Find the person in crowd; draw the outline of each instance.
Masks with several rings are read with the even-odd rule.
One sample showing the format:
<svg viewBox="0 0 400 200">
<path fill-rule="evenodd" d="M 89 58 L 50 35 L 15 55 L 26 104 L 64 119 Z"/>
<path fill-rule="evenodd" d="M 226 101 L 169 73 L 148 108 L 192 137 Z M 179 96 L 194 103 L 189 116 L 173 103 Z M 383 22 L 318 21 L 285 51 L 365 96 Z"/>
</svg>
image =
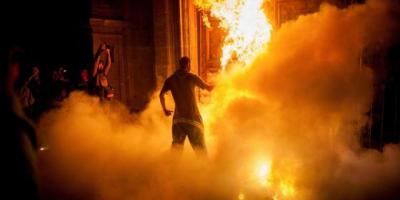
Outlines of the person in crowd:
<svg viewBox="0 0 400 200">
<path fill-rule="evenodd" d="M 94 81 L 95 93 L 99 96 L 101 100 L 109 99 L 113 98 L 114 94 L 107 77 L 109 73 L 112 63 L 111 53 L 111 49 L 109 45 L 108 47 L 105 43 L 100 45 L 95 56 L 95 60 L 92 73 L 92 77 Z M 105 51 L 107 57 L 105 61 L 100 58 Z"/>
<path fill-rule="evenodd" d="M 0 113 L 2 121 L 1 148 L 2 155 L 1 186 L 3 190 L 2 196 L 8 199 L 23 199 L 36 200 L 40 198 L 39 191 L 36 156 L 38 147 L 35 129 L 32 123 L 26 117 L 22 109 L 17 96 L 16 83 L 21 71 L 22 61 L 24 60 L 23 51 L 16 49 L 10 53 L 4 52 L 0 52 L 1 59 L 0 68 L 0 108 Z M 5 55 L 9 54 L 8 59 Z"/>
<path fill-rule="evenodd" d="M 76 88 L 79 90 L 88 92 L 89 90 L 89 73 L 87 69 L 83 69 L 80 71 L 80 75 Z"/>
<path fill-rule="evenodd" d="M 23 80 L 22 79 L 22 84 L 23 85 L 19 86 L 18 92 L 23 109 L 27 115 L 28 117 L 32 118 L 34 114 L 34 108 L 37 103 L 38 103 L 41 96 L 40 91 L 40 84 L 41 84 L 39 75 L 40 71 L 38 67 L 34 67 L 30 69 L 30 73 L 28 77 Z"/>
<path fill-rule="evenodd" d="M 61 102 L 66 98 L 68 97 L 68 95 L 70 87 L 70 82 L 68 78 L 67 79 L 67 74 L 68 70 L 64 67 L 60 67 L 55 70 L 54 70 L 52 74 L 51 87 L 53 102 L 53 103 L 57 104 Z"/>
</svg>

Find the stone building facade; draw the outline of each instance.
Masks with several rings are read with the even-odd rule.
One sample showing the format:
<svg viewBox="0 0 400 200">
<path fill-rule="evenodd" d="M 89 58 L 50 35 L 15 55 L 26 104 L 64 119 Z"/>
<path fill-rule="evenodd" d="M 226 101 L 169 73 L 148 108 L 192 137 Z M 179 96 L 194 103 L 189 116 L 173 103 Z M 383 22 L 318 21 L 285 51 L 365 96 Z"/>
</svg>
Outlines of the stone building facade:
<svg viewBox="0 0 400 200">
<path fill-rule="evenodd" d="M 117 92 L 117 98 L 132 108 L 139 110 L 144 107 L 153 93 L 166 77 L 175 70 L 177 61 L 182 55 L 189 56 L 192 60 L 192 71 L 207 79 L 209 74 L 219 72 L 219 59 L 221 55 L 221 47 L 223 39 L 222 31 L 217 28 L 209 29 L 205 27 L 201 19 L 201 14 L 195 7 L 193 0 L 155 0 L 151 1 L 143 0 L 130 1 L 126 0 L 92 0 L 92 6 L 90 22 L 93 40 L 93 50 L 94 52 L 100 43 L 105 42 L 113 44 L 115 62 L 111 71 L 111 81 Z M 269 16 L 276 28 L 286 21 L 292 20 L 300 15 L 314 12 L 318 10 L 322 0 L 272 0 L 266 5 L 272 14 Z M 355 0 L 330 0 L 330 2 L 342 7 L 355 3 Z M 217 20 L 211 20 L 212 24 L 217 24 Z"/>
<path fill-rule="evenodd" d="M 143 109 L 168 75 L 176 69 L 178 59 L 183 55 L 188 56 L 192 59 L 192 71 L 207 79 L 220 69 L 219 62 L 223 37 L 223 31 L 217 28 L 207 29 L 201 18 L 202 13 L 197 10 L 192 0 L 138 0 L 134 1 L 124 0 L 92 0 L 92 9 L 90 21 L 93 40 L 93 51 L 102 42 L 112 43 L 115 47 L 114 52 L 115 62 L 111 74 L 111 82 L 117 90 L 117 98 L 135 110 Z M 398 76 L 395 75 L 394 82 L 389 84 L 385 80 L 377 81 L 375 102 L 371 105 L 370 122 L 364 131 L 363 142 L 366 146 L 380 148 L 384 143 L 400 140 L 399 128 L 399 98 Z M 276 30 L 284 23 L 291 20 L 295 20 L 298 16 L 315 12 L 319 10 L 321 4 L 325 2 L 344 8 L 355 3 L 363 3 L 365 0 L 272 0 L 265 3 L 265 8 L 268 12 L 268 17 Z M 375 69 L 377 76 L 381 76 L 382 70 L 390 68 L 385 66 L 385 51 L 374 52 L 374 61 L 381 69 Z M 212 18 L 210 23 L 215 25 L 219 22 Z"/>
</svg>

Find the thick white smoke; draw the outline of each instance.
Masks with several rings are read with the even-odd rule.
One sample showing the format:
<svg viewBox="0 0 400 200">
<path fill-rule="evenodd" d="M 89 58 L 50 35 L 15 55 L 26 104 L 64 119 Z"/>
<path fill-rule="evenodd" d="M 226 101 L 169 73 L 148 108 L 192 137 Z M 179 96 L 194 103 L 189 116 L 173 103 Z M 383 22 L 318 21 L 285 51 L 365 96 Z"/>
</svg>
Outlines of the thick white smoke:
<svg viewBox="0 0 400 200">
<path fill-rule="evenodd" d="M 163 116 L 156 98 L 141 115 L 130 115 L 122 105 L 100 104 L 97 99 L 75 92 L 60 109 L 52 111 L 42 118 L 39 132 L 47 139 L 50 149 L 40 155 L 44 186 L 47 196 L 59 199 L 160 199 L 302 199 L 306 200 L 349 199 L 355 200 L 378 199 L 400 199 L 400 147 L 396 145 L 386 146 L 382 152 L 362 149 L 358 142 L 359 133 L 366 120 L 366 113 L 372 100 L 373 91 L 372 86 L 374 77 L 369 68 L 360 66 L 359 59 L 364 48 L 370 44 L 390 42 L 395 24 L 388 14 L 397 10 L 391 2 L 377 0 L 343 10 L 327 5 L 322 6 L 321 11 L 285 24 L 275 32 L 269 47 L 246 71 L 221 79 L 211 98 L 211 105 L 205 105 L 207 135 L 211 154 L 207 161 L 196 159 L 187 143 L 183 157 L 176 156 L 169 149 L 171 138 L 171 120 Z M 232 90 L 242 93 L 227 100 Z"/>
</svg>

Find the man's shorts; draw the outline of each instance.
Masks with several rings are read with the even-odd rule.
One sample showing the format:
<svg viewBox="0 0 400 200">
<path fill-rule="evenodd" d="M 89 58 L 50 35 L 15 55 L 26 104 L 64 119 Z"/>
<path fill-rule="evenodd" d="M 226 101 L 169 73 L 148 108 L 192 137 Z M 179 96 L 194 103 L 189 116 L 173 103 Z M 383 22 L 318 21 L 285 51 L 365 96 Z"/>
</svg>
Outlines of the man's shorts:
<svg viewBox="0 0 400 200">
<path fill-rule="evenodd" d="M 190 143 L 195 150 L 205 150 L 206 148 L 204 139 L 203 126 L 199 123 L 201 126 L 198 126 L 191 123 L 181 122 L 177 121 L 179 122 L 174 122 L 172 129 L 173 142 L 172 143 L 173 147 L 176 147 L 183 146 L 183 145 L 187 135 L 188 138 Z"/>
</svg>

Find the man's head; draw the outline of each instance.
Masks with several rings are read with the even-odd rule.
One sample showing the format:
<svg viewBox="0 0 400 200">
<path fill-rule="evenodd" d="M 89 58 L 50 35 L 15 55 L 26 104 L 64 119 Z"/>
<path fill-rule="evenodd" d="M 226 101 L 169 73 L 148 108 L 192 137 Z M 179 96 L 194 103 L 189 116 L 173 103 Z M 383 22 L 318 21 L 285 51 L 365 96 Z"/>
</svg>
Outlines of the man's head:
<svg viewBox="0 0 400 200">
<path fill-rule="evenodd" d="M 190 59 L 187 57 L 182 57 L 179 61 L 180 69 L 182 69 L 188 72 L 190 71 Z"/>
<path fill-rule="evenodd" d="M 32 68 L 32 75 L 30 76 L 32 76 L 34 80 L 39 80 L 40 79 L 39 74 L 40 76 L 40 72 L 39 67 L 35 66 L 33 67 Z"/>
<path fill-rule="evenodd" d="M 81 79 L 86 82 L 87 81 L 89 80 L 89 73 L 87 69 L 83 69 L 81 72 Z"/>
<path fill-rule="evenodd" d="M 102 60 L 100 60 L 98 64 L 98 69 L 103 69 L 104 67 L 104 61 Z"/>
<path fill-rule="evenodd" d="M 40 72 L 40 70 L 38 66 L 34 66 L 33 68 L 32 66 L 32 74 L 34 75 L 38 75 Z"/>
<path fill-rule="evenodd" d="M 7 79 L 7 85 L 13 87 L 14 85 L 17 81 L 20 76 L 20 75 L 23 65 L 25 65 L 25 54 L 23 50 L 19 48 L 15 48 L 10 51 L 8 60 Z"/>
</svg>

